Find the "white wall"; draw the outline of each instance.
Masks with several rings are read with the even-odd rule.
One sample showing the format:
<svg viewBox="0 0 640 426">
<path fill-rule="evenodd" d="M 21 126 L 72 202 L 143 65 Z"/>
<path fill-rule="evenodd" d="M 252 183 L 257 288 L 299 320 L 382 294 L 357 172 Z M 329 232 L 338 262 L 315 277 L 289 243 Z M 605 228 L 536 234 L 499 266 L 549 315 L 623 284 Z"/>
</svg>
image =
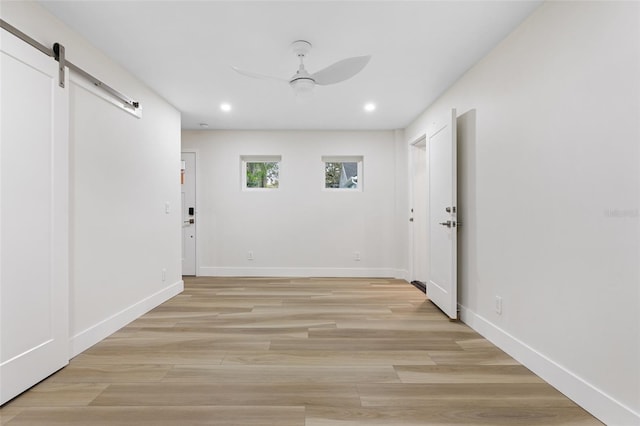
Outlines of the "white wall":
<svg viewBox="0 0 640 426">
<path fill-rule="evenodd" d="M 609 425 L 640 425 L 640 319 L 639 232 L 640 50 L 640 4 L 636 2 L 547 2 L 404 130 L 408 141 L 425 132 L 437 115 L 455 106 L 461 116 L 461 206 L 463 250 L 461 254 L 461 296 L 463 319 Z M 496 295 L 503 297 L 503 315 L 494 312 Z"/>
<path fill-rule="evenodd" d="M 395 249 L 395 139 L 393 131 L 349 132 L 329 131 L 184 131 L 182 137 L 182 151 L 197 151 L 197 214 L 198 262 L 200 275 L 372 276 L 392 276 L 403 273 L 396 270 Z M 324 191 L 322 155 L 346 155 L 363 156 L 363 192 Z M 241 190 L 241 155 L 282 155 L 280 189 L 270 191 L 250 192 Z M 361 261 L 354 261 L 354 252 L 361 252 Z M 253 251 L 254 260 L 247 260 L 248 251 Z"/>
<path fill-rule="evenodd" d="M 71 270 L 70 319 L 71 353 L 75 355 L 181 290 L 179 188 L 180 118 L 178 111 L 35 3 L 29 2 L 2 2 L 1 18 L 48 47 L 57 41 L 65 46 L 67 59 L 123 93 L 140 102 L 143 108 L 143 118 L 137 119 L 73 82 L 70 86 L 71 184 Z M 165 202 L 169 202 L 173 209 L 170 214 L 165 214 Z M 166 280 L 162 280 L 162 269 L 166 269 Z"/>
</svg>

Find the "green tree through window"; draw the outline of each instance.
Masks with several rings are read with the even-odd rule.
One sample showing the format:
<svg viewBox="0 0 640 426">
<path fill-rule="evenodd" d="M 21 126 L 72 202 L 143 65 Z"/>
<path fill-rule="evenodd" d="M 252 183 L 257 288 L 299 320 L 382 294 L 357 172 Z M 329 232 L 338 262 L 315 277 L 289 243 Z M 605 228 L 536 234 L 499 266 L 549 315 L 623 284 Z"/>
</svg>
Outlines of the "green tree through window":
<svg viewBox="0 0 640 426">
<path fill-rule="evenodd" d="M 279 184 L 279 162 L 246 162 L 246 184 L 247 188 L 278 188 Z"/>
<path fill-rule="evenodd" d="M 348 161 L 325 161 L 325 188 L 339 188 L 358 189 L 358 162 Z"/>
<path fill-rule="evenodd" d="M 337 162 L 325 162 L 325 188 L 339 188 L 340 186 L 341 167 L 341 163 Z"/>
</svg>

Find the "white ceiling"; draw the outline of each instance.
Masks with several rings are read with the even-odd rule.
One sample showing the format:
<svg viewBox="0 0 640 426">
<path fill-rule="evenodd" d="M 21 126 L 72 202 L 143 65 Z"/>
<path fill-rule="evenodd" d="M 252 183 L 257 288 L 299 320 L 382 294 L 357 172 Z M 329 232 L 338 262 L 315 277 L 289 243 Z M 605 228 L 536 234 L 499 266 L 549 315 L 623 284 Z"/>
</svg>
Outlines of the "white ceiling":
<svg viewBox="0 0 640 426">
<path fill-rule="evenodd" d="M 48 1 L 40 1 L 43 6 L 143 81 L 182 112 L 182 128 L 196 130 L 201 122 L 213 129 L 387 129 L 403 128 L 474 64 L 494 47 L 535 9 L 542 1 L 279 1 Z M 346 57 L 372 54 L 372 59 L 363 71 L 351 79 L 335 85 L 316 87 L 313 98 L 304 103 L 297 102 L 289 85 L 275 81 L 251 79 L 234 73 L 233 66 L 286 79 L 296 72 L 298 61 L 290 49 L 290 43 L 300 39 L 308 40 L 314 45 L 305 62 L 308 72 L 314 72 Z M 362 110 L 365 102 L 375 102 L 378 108 L 371 114 Z M 232 111 L 224 113 L 218 106 L 223 102 L 231 103 Z M 73 63 L 73 52 L 67 52 L 68 57 Z"/>
</svg>

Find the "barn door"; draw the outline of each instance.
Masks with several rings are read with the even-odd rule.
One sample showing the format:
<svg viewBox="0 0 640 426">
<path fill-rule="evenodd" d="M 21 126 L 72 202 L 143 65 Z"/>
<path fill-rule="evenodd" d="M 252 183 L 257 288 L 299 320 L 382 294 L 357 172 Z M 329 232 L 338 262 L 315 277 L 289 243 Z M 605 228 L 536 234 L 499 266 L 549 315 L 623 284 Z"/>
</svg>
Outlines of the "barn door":
<svg viewBox="0 0 640 426">
<path fill-rule="evenodd" d="M 0 405 L 6 402 L 67 364 L 69 359 L 68 314 L 68 91 L 59 86 L 58 63 L 49 57 L 5 31 L 0 31 L 0 128 L 0 395 Z"/>
</svg>

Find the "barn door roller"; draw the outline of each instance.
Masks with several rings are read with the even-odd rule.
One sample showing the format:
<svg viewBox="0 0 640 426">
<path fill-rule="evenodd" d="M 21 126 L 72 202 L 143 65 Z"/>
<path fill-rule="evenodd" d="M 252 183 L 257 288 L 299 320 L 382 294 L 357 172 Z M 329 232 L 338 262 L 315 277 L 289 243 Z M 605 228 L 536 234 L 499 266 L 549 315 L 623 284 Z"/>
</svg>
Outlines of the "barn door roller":
<svg viewBox="0 0 640 426">
<path fill-rule="evenodd" d="M 100 88 L 119 100 L 124 103 L 125 107 L 135 110 L 141 107 L 139 102 L 135 101 L 119 92 L 72 63 L 66 60 L 64 46 L 58 43 L 54 43 L 53 50 L 35 40 L 11 25 L 2 19 L 0 19 L 0 27 L 39 50 L 48 56 L 52 57 L 59 62 L 59 86 L 65 88 L 64 79 L 64 71 L 65 67 L 79 74 L 83 77 L 91 82 L 95 86 Z"/>
</svg>

